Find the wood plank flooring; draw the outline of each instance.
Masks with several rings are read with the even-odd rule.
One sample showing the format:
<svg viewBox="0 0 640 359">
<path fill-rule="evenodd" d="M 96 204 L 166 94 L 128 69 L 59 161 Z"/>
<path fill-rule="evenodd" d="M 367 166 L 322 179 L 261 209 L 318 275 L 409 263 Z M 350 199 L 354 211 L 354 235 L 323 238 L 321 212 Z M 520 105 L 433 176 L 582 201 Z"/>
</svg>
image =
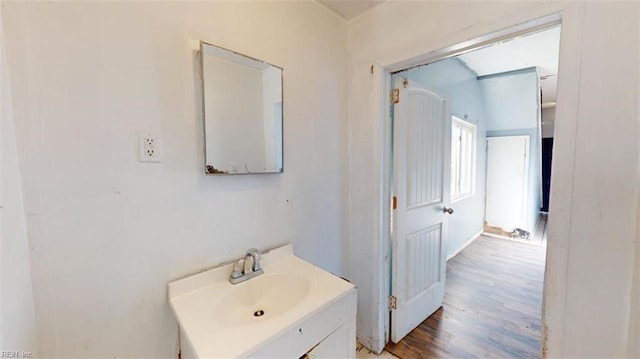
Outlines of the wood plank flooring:
<svg viewBox="0 0 640 359">
<path fill-rule="evenodd" d="M 545 255 L 545 248 L 496 238 L 481 236 L 447 263 L 447 280 L 444 305 L 397 344 L 389 343 L 385 349 L 402 359 L 422 358 L 539 358 L 542 296 Z"/>
</svg>

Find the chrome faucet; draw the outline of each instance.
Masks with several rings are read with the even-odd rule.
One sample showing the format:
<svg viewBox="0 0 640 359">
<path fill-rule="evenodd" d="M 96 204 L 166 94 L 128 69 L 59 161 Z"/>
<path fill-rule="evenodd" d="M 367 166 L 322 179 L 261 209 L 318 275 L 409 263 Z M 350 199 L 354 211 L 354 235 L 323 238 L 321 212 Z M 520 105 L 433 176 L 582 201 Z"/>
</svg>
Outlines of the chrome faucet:
<svg viewBox="0 0 640 359">
<path fill-rule="evenodd" d="M 250 264 L 249 269 L 250 272 L 262 271 L 260 260 L 261 262 L 261 256 L 259 251 L 255 248 L 250 248 L 252 249 L 247 250 L 246 254 L 244 258 L 244 272 L 246 275 L 248 268 L 248 264 Z M 248 259 L 251 259 L 250 263 L 247 262 Z"/>
<path fill-rule="evenodd" d="M 264 273 L 260 263 L 261 259 L 260 252 L 256 248 L 252 248 L 246 251 L 246 255 L 242 258 L 235 261 L 232 272 L 228 281 L 232 284 L 236 284 L 247 280 L 255 277 Z"/>
</svg>

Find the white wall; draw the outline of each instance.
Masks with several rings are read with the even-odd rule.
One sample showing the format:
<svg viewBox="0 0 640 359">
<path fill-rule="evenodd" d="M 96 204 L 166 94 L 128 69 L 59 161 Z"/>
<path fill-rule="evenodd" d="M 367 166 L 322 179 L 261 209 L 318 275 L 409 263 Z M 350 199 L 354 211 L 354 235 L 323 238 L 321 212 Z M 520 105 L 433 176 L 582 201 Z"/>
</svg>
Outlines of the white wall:
<svg viewBox="0 0 640 359">
<path fill-rule="evenodd" d="M 627 357 L 633 358 L 640 357 L 640 231 L 637 231 L 634 244 L 635 246 L 635 268 L 632 283 L 633 288 L 631 306 L 631 318 L 629 328 L 629 349 L 627 355 Z M 638 194 L 638 206 L 640 206 L 640 191 Z M 640 114 L 640 101 L 638 101 L 638 114 Z M 640 223 L 640 211 L 638 211 L 638 217 L 637 222 Z M 638 62 L 638 73 L 640 73 L 640 62 Z M 640 25 L 637 30 L 640 32 Z M 637 135 L 640 136 L 640 130 Z"/>
<path fill-rule="evenodd" d="M 631 315 L 629 326 L 629 347 L 627 357 L 632 358 L 636 358 L 640 357 L 640 232 L 636 234 L 635 243 L 635 268 L 632 283 L 631 311 L 630 315 Z M 640 195 L 638 199 L 640 205 Z"/>
<path fill-rule="evenodd" d="M 371 182 L 380 178 L 383 172 L 382 150 L 385 137 L 381 103 L 388 96 L 379 89 L 381 75 L 371 74 L 371 65 L 387 66 L 535 18 L 562 11 L 563 21 L 559 76 L 559 89 L 556 126 L 545 300 L 544 354 L 549 357 L 619 357 L 627 355 L 633 246 L 637 223 L 638 149 L 638 3 L 588 2 L 417 2 L 387 1 L 349 23 L 350 196 L 350 253 L 354 265 L 349 268 L 350 277 L 359 288 L 358 337 L 375 351 L 383 348 L 385 311 L 378 311 L 386 302 L 387 293 L 379 263 L 388 255 L 388 244 L 381 241 L 385 234 L 379 223 L 386 206 L 383 200 L 382 181 Z"/>
<path fill-rule="evenodd" d="M 314 2 L 253 2 L 154 2 L 150 3 L 82 2 L 8 2 L 4 4 L 4 25 L 7 41 L 20 165 L 22 173 L 35 302 L 43 357 L 175 357 L 178 330 L 165 298 L 167 282 L 243 255 L 248 247 L 268 248 L 291 241 L 298 255 L 336 274 L 344 274 L 347 227 L 347 69 L 346 22 Z M 202 125 L 196 50 L 201 39 L 284 67 L 284 112 L 285 170 L 284 174 L 211 177 L 202 175 L 203 152 Z M 136 161 L 136 130 L 159 127 L 164 138 L 162 164 L 141 164 Z"/>
<path fill-rule="evenodd" d="M 30 266 L 29 251 L 25 228 L 24 211 L 14 127 L 14 121 L 10 89 L 10 79 L 7 66 L 5 46 L 5 37 L 1 27 L 3 9 L 0 5 L 0 165 L 0 294 L 0 351 L 32 353 L 36 358 L 39 353 Z"/>
<path fill-rule="evenodd" d="M 567 266 L 568 272 L 564 340 L 564 354 L 575 356 L 625 356 L 628 339 L 627 332 L 629 317 L 633 247 L 631 238 L 635 238 L 637 229 L 638 157 L 638 67 L 640 48 L 639 23 L 640 3 L 589 3 L 585 6 L 582 39 L 579 97 L 575 143 L 574 169 L 571 214 L 571 232 L 569 236 Z M 553 171 L 561 170 L 556 159 L 564 157 L 562 142 L 566 135 L 565 121 L 571 118 L 561 102 L 565 99 L 559 95 L 558 102 Z M 557 209 L 555 201 L 561 188 L 556 185 L 564 173 L 553 174 L 550 212 L 552 216 Z M 549 228 L 549 242 L 558 237 L 557 224 Z M 547 272 L 547 277 L 553 286 L 553 272 Z M 559 77 L 567 71 L 560 68 Z"/>
<path fill-rule="evenodd" d="M 478 81 L 480 86 L 486 111 L 487 125 L 487 137 L 529 135 L 529 143 L 528 174 L 524 221 L 520 227 L 534 234 L 542 202 L 541 183 L 542 179 L 541 166 L 541 140 L 539 135 L 540 121 L 540 89 L 538 73 L 535 67 L 506 73 L 480 77 Z"/>
<path fill-rule="evenodd" d="M 453 115 L 476 125 L 477 140 L 476 145 L 476 172 L 473 196 L 469 196 L 452 202 L 449 206 L 455 209 L 454 215 L 448 216 L 447 257 L 453 256 L 460 250 L 482 230 L 485 215 L 486 143 L 486 120 L 480 87 L 477 80 L 477 75 L 456 58 L 449 58 L 425 66 L 415 67 L 401 74 L 406 77 L 437 92 L 448 100 Z M 390 83 L 396 83 L 393 79 Z"/>
</svg>

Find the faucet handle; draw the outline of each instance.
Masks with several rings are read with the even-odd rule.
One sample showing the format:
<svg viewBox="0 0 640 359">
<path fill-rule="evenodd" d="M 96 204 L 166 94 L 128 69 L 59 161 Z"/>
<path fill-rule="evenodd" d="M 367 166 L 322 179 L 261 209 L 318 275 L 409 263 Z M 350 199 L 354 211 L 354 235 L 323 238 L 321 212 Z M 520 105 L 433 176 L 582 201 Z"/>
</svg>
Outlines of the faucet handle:
<svg viewBox="0 0 640 359">
<path fill-rule="evenodd" d="M 253 258 L 253 271 L 258 271 L 262 269 L 261 266 L 260 259 L 261 261 L 261 255 L 258 249 L 254 248 L 249 248 L 251 249 L 247 250 L 247 255 L 251 255 Z"/>
<path fill-rule="evenodd" d="M 241 277 L 243 274 L 242 266 L 241 262 L 243 262 L 243 259 L 240 259 L 234 262 L 234 263 L 232 272 L 230 277 L 235 279 Z"/>
</svg>

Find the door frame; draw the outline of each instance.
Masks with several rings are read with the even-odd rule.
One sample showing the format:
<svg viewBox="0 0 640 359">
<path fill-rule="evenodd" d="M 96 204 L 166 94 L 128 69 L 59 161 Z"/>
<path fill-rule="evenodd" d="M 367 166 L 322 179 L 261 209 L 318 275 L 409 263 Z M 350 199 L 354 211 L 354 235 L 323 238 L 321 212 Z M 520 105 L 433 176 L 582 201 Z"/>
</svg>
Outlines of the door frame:
<svg viewBox="0 0 640 359">
<path fill-rule="evenodd" d="M 389 303 L 391 273 L 390 252 L 393 246 L 391 229 L 391 188 L 393 172 L 391 157 L 392 151 L 392 126 L 390 108 L 391 74 L 400 71 L 462 54 L 499 41 L 562 24 L 559 64 L 559 79 L 557 112 L 563 115 L 563 122 L 556 125 L 555 136 L 563 146 L 556 146 L 555 151 L 563 155 L 556 158 L 573 159 L 575 151 L 575 145 L 578 102 L 579 75 L 580 45 L 584 6 L 577 4 L 570 6 L 560 4 L 553 10 L 532 11 L 526 18 L 511 17 L 486 25 L 485 29 L 500 29 L 459 43 L 460 34 L 452 34 L 446 41 L 454 44 L 416 56 L 400 59 L 395 54 L 374 62 L 371 67 L 372 76 L 371 101 L 373 119 L 378 119 L 378 128 L 375 132 L 376 152 L 378 159 L 378 214 L 377 235 L 372 242 L 373 247 L 375 271 L 373 278 L 379 278 L 374 295 L 372 313 L 374 325 L 373 336 L 364 339 L 363 343 L 370 349 L 380 353 L 389 339 L 390 324 Z M 547 254 L 543 293 L 541 354 L 546 354 L 550 344 L 558 354 L 562 352 L 562 343 L 566 294 L 565 289 L 567 278 L 568 244 L 570 229 L 570 215 L 573 169 L 564 159 L 562 164 L 555 164 L 552 173 L 552 187 L 559 189 L 550 204 L 554 211 L 554 221 L 549 223 Z M 553 328 L 554 334 L 550 335 L 549 328 Z M 555 170 L 559 165 L 562 171 Z"/>
</svg>

